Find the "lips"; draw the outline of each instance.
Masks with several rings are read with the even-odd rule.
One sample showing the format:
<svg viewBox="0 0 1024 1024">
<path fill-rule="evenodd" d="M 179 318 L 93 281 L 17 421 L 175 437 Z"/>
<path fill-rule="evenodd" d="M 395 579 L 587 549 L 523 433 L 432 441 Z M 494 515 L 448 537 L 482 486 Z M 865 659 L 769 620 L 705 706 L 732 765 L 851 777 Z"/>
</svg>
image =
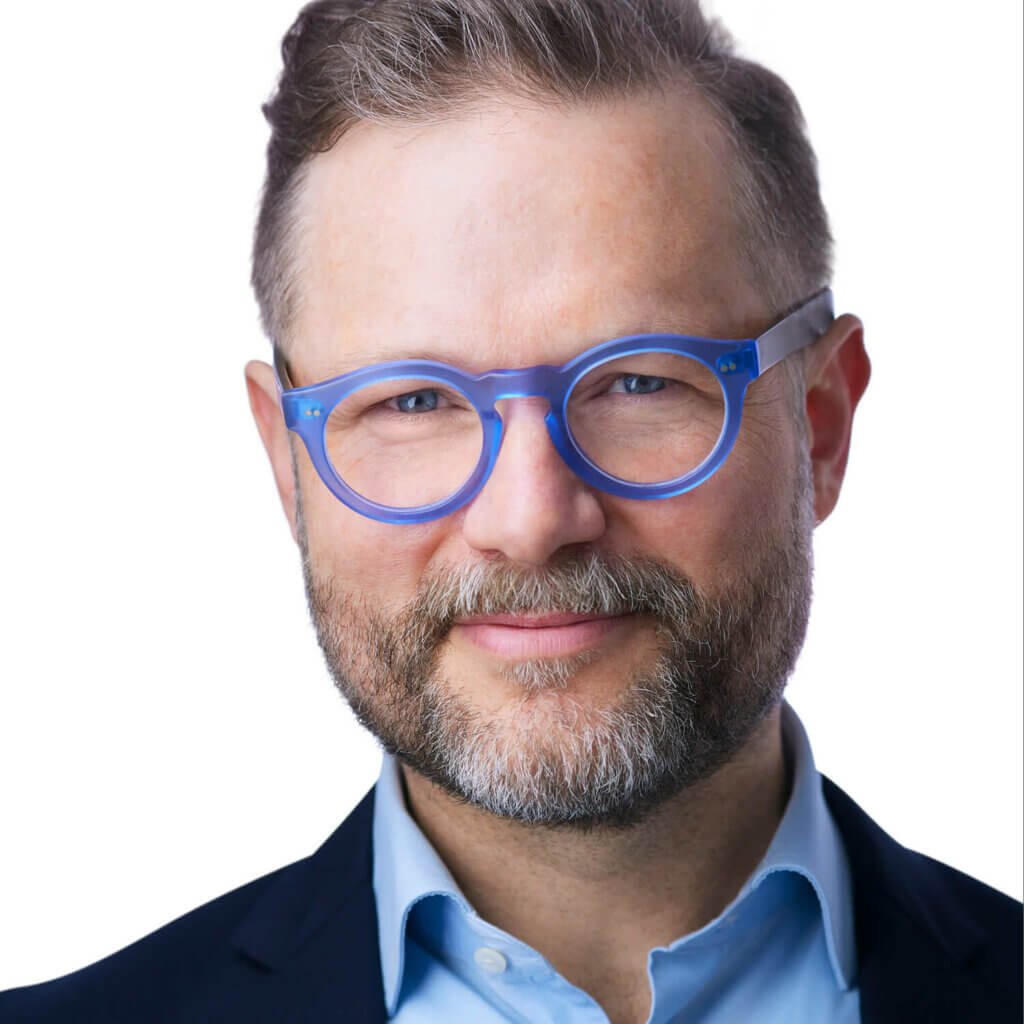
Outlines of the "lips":
<svg viewBox="0 0 1024 1024">
<path fill-rule="evenodd" d="M 495 625 L 529 629 L 546 628 L 573 625 L 583 622 L 614 618 L 619 616 L 605 615 L 562 613 L 555 613 L 536 616 L 527 616 L 508 614 L 485 616 L 471 616 L 455 620 L 455 625 Z"/>
<path fill-rule="evenodd" d="M 504 658 L 526 658 L 565 657 L 596 647 L 608 636 L 634 617 L 630 615 L 599 615 L 556 613 L 536 616 L 504 615 L 466 617 L 455 622 L 454 635 L 463 637 L 475 646 Z"/>
</svg>

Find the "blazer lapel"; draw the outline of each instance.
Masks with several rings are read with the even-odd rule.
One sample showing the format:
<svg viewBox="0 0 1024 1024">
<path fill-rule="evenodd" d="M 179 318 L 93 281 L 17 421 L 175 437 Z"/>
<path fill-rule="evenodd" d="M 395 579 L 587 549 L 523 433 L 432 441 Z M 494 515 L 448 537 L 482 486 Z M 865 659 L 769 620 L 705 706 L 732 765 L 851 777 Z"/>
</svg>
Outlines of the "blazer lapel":
<svg viewBox="0 0 1024 1024">
<path fill-rule="evenodd" d="M 372 883 L 372 836 L 373 790 L 312 856 L 291 866 L 279 877 L 247 915 L 232 937 L 233 944 L 262 970 L 261 1019 L 290 1024 L 338 1024 L 384 1024 L 386 1017 L 380 966 L 376 911 Z"/>
</svg>

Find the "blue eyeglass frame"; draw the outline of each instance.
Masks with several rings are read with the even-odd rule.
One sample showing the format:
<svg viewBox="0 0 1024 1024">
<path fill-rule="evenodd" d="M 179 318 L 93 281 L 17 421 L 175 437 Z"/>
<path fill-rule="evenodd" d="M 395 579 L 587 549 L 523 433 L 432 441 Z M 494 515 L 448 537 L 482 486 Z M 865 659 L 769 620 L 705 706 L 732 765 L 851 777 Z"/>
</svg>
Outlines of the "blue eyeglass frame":
<svg viewBox="0 0 1024 1024">
<path fill-rule="evenodd" d="M 834 321 L 833 293 L 825 288 L 755 339 L 725 340 L 674 334 L 639 334 L 612 339 L 589 348 L 561 366 L 543 364 L 521 369 L 496 369 L 474 376 L 446 363 L 428 360 L 407 360 L 378 363 L 303 387 L 293 388 L 282 353 L 275 347 L 274 366 L 286 426 L 300 436 L 320 477 L 332 494 L 355 512 L 384 523 L 400 524 L 425 523 L 450 514 L 475 498 L 490 477 L 500 451 L 503 423 L 494 403 L 502 399 L 543 396 L 550 406 L 544 420 L 553 444 L 565 463 L 587 484 L 615 496 L 644 500 L 677 496 L 697 487 L 721 467 L 737 439 L 747 387 L 773 365 L 817 340 Z M 603 472 L 579 449 L 566 423 L 566 406 L 575 384 L 586 373 L 605 362 L 630 354 L 655 351 L 682 354 L 695 358 L 717 376 L 725 398 L 724 426 L 715 446 L 701 464 L 684 476 L 654 484 L 633 483 Z M 326 451 L 325 426 L 331 411 L 344 398 L 364 385 L 405 377 L 443 384 L 461 393 L 478 412 L 484 433 L 480 460 L 463 485 L 451 496 L 435 503 L 409 508 L 396 508 L 372 502 L 350 488 L 336 473 Z"/>
</svg>

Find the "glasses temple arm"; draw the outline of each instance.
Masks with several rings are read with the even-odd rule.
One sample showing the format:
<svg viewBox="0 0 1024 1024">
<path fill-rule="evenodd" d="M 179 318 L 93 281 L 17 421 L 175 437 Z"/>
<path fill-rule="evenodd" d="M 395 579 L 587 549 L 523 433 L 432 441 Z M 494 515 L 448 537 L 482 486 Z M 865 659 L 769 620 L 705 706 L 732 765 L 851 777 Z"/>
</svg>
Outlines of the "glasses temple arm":
<svg viewBox="0 0 1024 1024">
<path fill-rule="evenodd" d="M 756 342 L 758 357 L 758 371 L 762 373 L 794 352 L 816 341 L 830 326 L 834 318 L 833 292 L 826 288 L 758 338 Z"/>
</svg>

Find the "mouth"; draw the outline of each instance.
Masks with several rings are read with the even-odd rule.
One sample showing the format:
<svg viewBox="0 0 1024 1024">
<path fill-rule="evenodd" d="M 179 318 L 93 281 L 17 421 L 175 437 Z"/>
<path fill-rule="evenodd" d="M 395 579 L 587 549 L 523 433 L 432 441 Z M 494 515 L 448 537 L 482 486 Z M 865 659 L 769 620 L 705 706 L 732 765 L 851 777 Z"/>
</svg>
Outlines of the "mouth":
<svg viewBox="0 0 1024 1024">
<path fill-rule="evenodd" d="M 461 618 L 454 623 L 453 631 L 474 645 L 491 653 L 508 658 L 537 658 L 567 656 L 591 649 L 634 617 L 630 614 L 622 615 L 604 615 L 555 613 L 534 616 L 526 615 L 511 615 L 473 616 Z"/>
</svg>

